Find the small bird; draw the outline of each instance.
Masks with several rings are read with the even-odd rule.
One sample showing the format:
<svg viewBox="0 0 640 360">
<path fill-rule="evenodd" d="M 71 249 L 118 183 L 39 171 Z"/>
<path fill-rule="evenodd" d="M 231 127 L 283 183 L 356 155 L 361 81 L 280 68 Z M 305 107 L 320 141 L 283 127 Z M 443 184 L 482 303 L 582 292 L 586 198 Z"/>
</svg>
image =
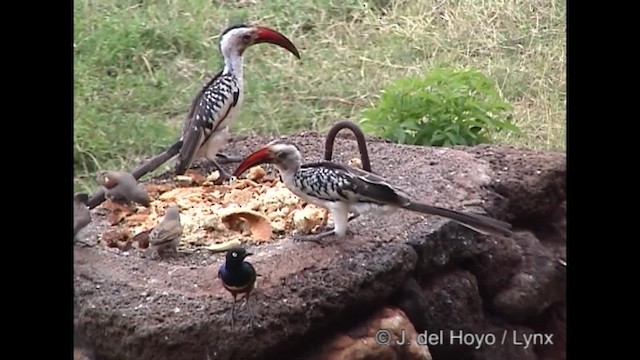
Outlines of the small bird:
<svg viewBox="0 0 640 360">
<path fill-rule="evenodd" d="M 230 292 L 233 297 L 233 302 L 231 312 L 231 326 L 234 327 L 235 317 L 235 307 L 237 294 L 245 294 L 245 299 L 247 308 L 249 315 L 251 328 L 254 326 L 254 316 L 250 304 L 250 294 L 254 287 L 257 276 L 256 271 L 252 264 L 243 260 L 248 256 L 254 255 L 241 247 L 237 247 L 229 250 L 226 254 L 226 262 L 220 266 L 218 273 L 218 277 L 221 281 L 225 289 Z"/>
<path fill-rule="evenodd" d="M 142 205 L 148 207 L 151 201 L 149 196 L 143 185 L 138 183 L 136 179 L 130 173 L 121 171 L 108 171 L 99 174 L 98 180 L 105 190 L 105 198 L 114 201 L 120 201 L 126 203 L 134 202 Z"/>
<path fill-rule="evenodd" d="M 86 226 L 91 222 L 91 215 L 89 209 L 87 205 L 89 199 L 88 194 L 84 193 L 75 193 L 74 196 L 74 238 L 78 233 L 78 232 Z"/>
<path fill-rule="evenodd" d="M 391 185 L 381 177 L 366 171 L 327 161 L 303 164 L 302 154 L 295 144 L 287 140 L 279 139 L 252 153 L 239 165 L 234 174 L 237 178 L 251 167 L 265 163 L 273 163 L 278 170 L 285 185 L 289 190 L 307 202 L 329 210 L 334 221 L 334 229 L 325 232 L 295 237 L 299 241 L 317 241 L 332 234 L 341 238 L 347 235 L 349 221 L 367 213 L 387 214 L 399 208 L 449 218 L 482 234 L 492 234 L 511 235 L 511 225 L 505 222 L 476 214 L 460 212 L 425 204 L 411 199 L 409 195 Z"/>
<path fill-rule="evenodd" d="M 177 175 L 183 175 L 196 159 L 204 157 L 215 166 L 220 175 L 216 183 L 222 183 L 232 176 L 215 160 L 216 156 L 226 158 L 227 162 L 240 162 L 242 158 L 235 158 L 219 153 L 220 149 L 225 145 L 228 139 L 230 126 L 237 116 L 242 106 L 244 97 L 243 56 L 246 49 L 254 44 L 269 43 L 277 45 L 287 50 L 299 59 L 300 55 L 294 44 L 282 34 L 269 28 L 253 25 L 238 24 L 227 27 L 222 33 L 219 40 L 219 47 L 224 63 L 224 68 L 206 83 L 191 103 L 190 109 L 184 120 L 181 138 L 183 144 L 178 155 L 175 171 Z"/>
<path fill-rule="evenodd" d="M 170 249 L 176 252 L 183 233 L 183 227 L 180 220 L 180 215 L 179 208 L 175 205 L 167 208 L 164 218 L 149 232 L 149 247 L 146 254 L 156 255 L 160 251 Z"/>
</svg>

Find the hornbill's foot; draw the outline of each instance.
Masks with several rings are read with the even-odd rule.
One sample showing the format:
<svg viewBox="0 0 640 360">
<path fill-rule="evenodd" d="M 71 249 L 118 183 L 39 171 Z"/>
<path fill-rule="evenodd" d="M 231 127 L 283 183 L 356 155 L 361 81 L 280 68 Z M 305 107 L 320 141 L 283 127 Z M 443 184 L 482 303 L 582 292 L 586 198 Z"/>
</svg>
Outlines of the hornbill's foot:
<svg viewBox="0 0 640 360">
<path fill-rule="evenodd" d="M 333 236 L 335 240 L 335 232 L 334 228 L 329 230 L 311 234 L 302 235 L 304 234 L 298 234 L 293 236 L 293 242 L 315 242 L 320 244 L 323 239 Z M 345 236 L 351 236 L 353 235 L 352 231 L 348 229 Z"/>
<path fill-rule="evenodd" d="M 209 160 L 205 158 L 201 158 L 194 161 L 192 165 L 186 170 L 188 171 L 190 170 L 195 171 L 199 171 L 203 173 L 207 171 L 206 170 L 211 164 Z"/>
<path fill-rule="evenodd" d="M 323 239 L 332 235 L 334 235 L 334 231 L 332 230 L 328 230 L 330 231 L 319 232 L 321 233 L 309 234 L 304 235 L 302 234 L 297 234 L 293 236 L 293 241 L 296 242 L 314 242 L 318 244 L 320 244 L 322 239 Z"/>
<path fill-rule="evenodd" d="M 240 162 L 244 160 L 244 158 L 240 157 L 234 157 L 223 153 L 219 153 L 215 156 L 219 159 L 217 160 L 219 164 L 223 164 L 236 163 Z"/>
<path fill-rule="evenodd" d="M 219 173 L 219 177 L 214 182 L 215 185 L 221 185 L 225 183 L 234 179 L 236 178 L 231 174 L 231 173 L 227 171 L 216 161 L 211 161 L 216 169 L 217 169 Z"/>
<path fill-rule="evenodd" d="M 230 173 L 225 171 L 224 172 L 220 172 L 220 176 L 214 182 L 215 185 L 221 185 L 232 181 L 236 178 Z"/>
</svg>

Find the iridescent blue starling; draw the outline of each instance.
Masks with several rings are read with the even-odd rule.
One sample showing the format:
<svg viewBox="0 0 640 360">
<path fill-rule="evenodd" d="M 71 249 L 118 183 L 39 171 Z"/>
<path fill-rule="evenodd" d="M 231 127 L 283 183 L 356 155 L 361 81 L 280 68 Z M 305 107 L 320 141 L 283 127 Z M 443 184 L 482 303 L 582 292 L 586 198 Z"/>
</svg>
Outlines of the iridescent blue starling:
<svg viewBox="0 0 640 360">
<path fill-rule="evenodd" d="M 253 312 L 250 303 L 250 294 L 254 287 L 257 275 L 255 269 L 251 263 L 244 261 L 247 256 L 254 255 L 241 247 L 230 249 L 226 254 L 226 262 L 220 266 L 218 273 L 218 277 L 221 281 L 225 289 L 230 292 L 233 297 L 233 302 L 231 312 L 231 326 L 234 327 L 235 317 L 235 307 L 237 295 L 241 294 L 245 294 L 245 299 L 251 325 L 253 328 Z"/>
</svg>

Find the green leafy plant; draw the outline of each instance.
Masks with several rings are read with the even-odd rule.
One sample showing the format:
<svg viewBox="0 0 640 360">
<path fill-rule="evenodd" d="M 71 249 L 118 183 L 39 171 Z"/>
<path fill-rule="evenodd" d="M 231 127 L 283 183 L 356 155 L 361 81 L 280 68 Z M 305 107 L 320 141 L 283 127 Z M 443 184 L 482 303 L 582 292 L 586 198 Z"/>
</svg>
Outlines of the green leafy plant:
<svg viewBox="0 0 640 360">
<path fill-rule="evenodd" d="M 379 103 L 375 107 L 363 110 L 363 118 L 360 122 L 363 130 L 388 139 L 397 143 L 435 146 L 472 145 L 491 142 L 491 135 L 502 130 L 520 134 L 520 130 L 510 122 L 512 107 L 500 98 L 493 81 L 475 70 L 463 70 L 459 71 L 442 68 L 436 68 L 423 78 L 406 78 L 398 79 L 383 90 Z"/>
</svg>

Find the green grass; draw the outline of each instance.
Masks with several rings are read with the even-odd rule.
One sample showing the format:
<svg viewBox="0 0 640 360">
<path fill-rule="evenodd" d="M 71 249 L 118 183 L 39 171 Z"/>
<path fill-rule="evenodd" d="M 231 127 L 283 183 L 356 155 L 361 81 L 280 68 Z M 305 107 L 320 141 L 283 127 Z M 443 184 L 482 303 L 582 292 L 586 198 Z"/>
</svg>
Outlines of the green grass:
<svg viewBox="0 0 640 360">
<path fill-rule="evenodd" d="M 337 118 L 346 117 L 359 121 L 363 109 L 373 105 L 385 85 L 397 78 L 424 74 L 437 65 L 453 68 L 474 68 L 496 81 L 501 94 L 514 108 L 515 123 L 524 133 L 525 137 L 502 136 L 500 143 L 541 150 L 565 150 L 565 1 L 543 0 L 518 1 L 334 0 L 245 0 L 237 1 L 171 0 L 159 1 L 75 0 L 74 69 L 75 146 L 74 161 L 76 190 L 92 191 L 94 173 L 106 169 L 130 169 L 140 160 L 156 154 L 177 138 L 183 116 L 198 88 L 222 66 L 217 41 L 219 32 L 231 22 L 255 22 L 277 29 L 291 38 L 301 52 L 302 61 L 276 46 L 258 45 L 246 51 L 245 68 L 246 92 L 245 105 L 233 131 L 245 133 L 288 133 L 300 130 L 326 130 Z"/>
</svg>

